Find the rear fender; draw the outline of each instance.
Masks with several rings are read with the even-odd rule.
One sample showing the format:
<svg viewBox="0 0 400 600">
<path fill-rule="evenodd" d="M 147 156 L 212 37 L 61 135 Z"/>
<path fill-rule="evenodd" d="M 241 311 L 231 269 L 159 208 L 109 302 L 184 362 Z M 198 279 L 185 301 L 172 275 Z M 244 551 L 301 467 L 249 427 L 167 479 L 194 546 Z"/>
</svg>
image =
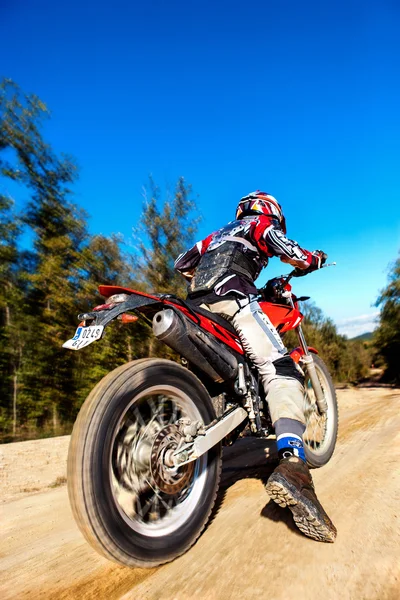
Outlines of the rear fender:
<svg viewBox="0 0 400 600">
<path fill-rule="evenodd" d="M 304 350 L 300 347 L 297 347 L 290 352 L 290 356 L 291 356 L 295 363 L 298 363 L 305 354 Z M 313 347 L 308 347 L 308 351 L 311 353 L 318 354 L 318 351 Z"/>
<path fill-rule="evenodd" d="M 107 326 L 113 320 L 124 313 L 131 311 L 139 311 L 144 307 L 151 305 L 155 308 L 162 305 L 163 303 L 160 297 L 150 295 L 126 288 L 110 286 L 100 286 L 99 291 L 106 296 L 118 293 L 123 293 L 130 294 L 127 300 L 117 304 L 110 309 L 94 311 L 80 314 L 78 317 L 81 321 L 89 322 L 86 324 Z"/>
<path fill-rule="evenodd" d="M 160 297 L 157 295 L 153 295 L 143 292 L 129 288 L 118 286 L 100 285 L 98 288 L 99 292 L 103 297 L 108 298 L 113 295 L 123 293 L 135 295 L 141 297 L 147 298 L 151 298 L 156 300 Z"/>
</svg>

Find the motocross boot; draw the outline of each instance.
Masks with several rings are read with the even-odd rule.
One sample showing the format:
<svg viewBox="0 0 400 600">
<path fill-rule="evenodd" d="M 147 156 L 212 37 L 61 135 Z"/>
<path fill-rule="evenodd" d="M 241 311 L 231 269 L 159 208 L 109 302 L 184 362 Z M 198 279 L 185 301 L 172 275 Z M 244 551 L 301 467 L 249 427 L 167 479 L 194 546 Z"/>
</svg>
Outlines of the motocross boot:
<svg viewBox="0 0 400 600">
<path fill-rule="evenodd" d="M 283 459 L 268 480 L 266 487 L 266 491 L 274 501 L 282 507 L 287 507 L 291 510 L 296 525 L 304 534 L 318 541 L 334 542 L 337 532 L 335 527 L 322 507 L 316 496 L 312 478 L 308 466 L 299 458 L 294 456 Z"/>
</svg>

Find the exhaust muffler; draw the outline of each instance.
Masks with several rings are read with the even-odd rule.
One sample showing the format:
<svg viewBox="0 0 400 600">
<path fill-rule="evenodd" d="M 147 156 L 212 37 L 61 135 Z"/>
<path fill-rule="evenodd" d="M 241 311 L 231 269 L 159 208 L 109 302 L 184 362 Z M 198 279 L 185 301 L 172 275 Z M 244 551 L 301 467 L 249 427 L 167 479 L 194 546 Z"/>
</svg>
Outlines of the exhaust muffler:
<svg viewBox="0 0 400 600">
<path fill-rule="evenodd" d="M 153 318 L 153 332 L 157 338 L 165 343 L 191 363 L 208 375 L 215 382 L 221 382 L 235 379 L 238 372 L 238 359 L 222 345 L 193 323 L 172 309 L 168 308 L 155 314 Z"/>
</svg>

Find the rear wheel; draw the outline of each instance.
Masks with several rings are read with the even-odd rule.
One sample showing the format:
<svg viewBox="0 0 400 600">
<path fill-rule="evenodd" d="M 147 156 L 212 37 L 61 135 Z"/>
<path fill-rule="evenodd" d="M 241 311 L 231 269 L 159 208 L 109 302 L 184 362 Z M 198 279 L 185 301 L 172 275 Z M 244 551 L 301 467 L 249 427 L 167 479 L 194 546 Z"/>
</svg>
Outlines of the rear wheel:
<svg viewBox="0 0 400 600">
<path fill-rule="evenodd" d="M 328 406 L 328 410 L 325 414 L 321 415 L 318 410 L 314 391 L 309 378 L 306 373 L 305 385 L 304 404 L 304 411 L 306 423 L 306 430 L 303 436 L 305 453 L 308 465 L 313 468 L 317 468 L 325 465 L 330 459 L 334 451 L 336 443 L 338 428 L 338 408 L 335 388 L 329 372 L 323 360 L 318 355 L 313 355 L 313 358 L 319 380 Z"/>
<path fill-rule="evenodd" d="M 218 489 L 221 467 L 221 451 L 218 445 L 194 462 L 174 469 L 171 456 L 182 439 L 177 422 L 181 417 L 208 423 L 216 418 L 209 395 L 199 380 L 186 369 L 170 361 L 155 359 L 146 359 L 127 364 L 113 371 L 97 385 L 84 403 L 73 430 L 68 457 L 68 489 L 74 516 L 84 536 L 94 548 L 108 558 L 126 566 L 151 567 L 172 560 L 189 549 L 200 535 L 210 516 Z"/>
</svg>

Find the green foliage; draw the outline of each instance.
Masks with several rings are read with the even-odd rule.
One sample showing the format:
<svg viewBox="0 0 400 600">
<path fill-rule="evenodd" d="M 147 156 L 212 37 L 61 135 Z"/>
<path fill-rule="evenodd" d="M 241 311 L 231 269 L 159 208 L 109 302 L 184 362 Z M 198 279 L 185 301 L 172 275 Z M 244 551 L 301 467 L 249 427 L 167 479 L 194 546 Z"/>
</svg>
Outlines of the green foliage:
<svg viewBox="0 0 400 600">
<path fill-rule="evenodd" d="M 76 287 L 76 267 L 81 245 L 85 237 L 85 222 L 78 208 L 68 202 L 68 184 L 73 182 L 76 168 L 69 159 L 57 156 L 42 138 L 41 131 L 44 119 L 48 117 L 47 107 L 36 96 L 24 95 L 14 83 L 6 80 L 0 85 L 0 148 L 7 151 L 7 160 L 2 158 L 0 164 L 0 174 L 22 185 L 30 191 L 30 199 L 22 221 L 34 235 L 34 251 L 30 268 L 23 273 L 20 268 L 19 277 L 25 281 L 23 297 L 15 304 L 11 323 L 15 330 L 15 319 L 20 312 L 21 300 L 25 306 L 24 312 L 30 322 L 25 342 L 17 344 L 18 361 L 14 360 L 13 375 L 13 403 L 19 402 L 19 415 L 24 407 L 34 402 L 34 415 L 51 413 L 55 426 L 58 419 L 58 412 L 65 412 L 63 405 L 67 396 L 62 382 L 71 380 L 72 359 L 64 357 L 60 347 L 60 340 L 72 315 L 73 298 Z M 17 327 L 18 331 L 17 340 L 23 328 Z"/>
<path fill-rule="evenodd" d="M 388 285 L 381 293 L 377 301 L 376 305 L 381 307 L 379 328 L 374 332 L 373 343 L 379 357 L 382 357 L 386 368 L 385 377 L 388 381 L 400 383 L 400 256 L 394 263 L 390 271 Z"/>
<path fill-rule="evenodd" d="M 371 352 L 366 343 L 349 340 L 344 336 L 338 334 L 334 323 L 323 315 L 322 311 L 311 302 L 305 302 L 301 309 L 304 316 L 303 329 L 308 345 L 316 348 L 327 365 L 330 372 L 335 381 L 355 382 L 367 376 L 371 362 Z M 298 345 L 298 340 L 295 332 L 288 332 L 284 340 L 287 347 L 291 348 Z"/>
<path fill-rule="evenodd" d="M 75 414 L 85 398 L 97 382 L 112 369 L 134 359 L 147 356 L 149 343 L 149 330 L 143 322 L 139 321 L 132 326 L 115 322 L 108 327 L 101 343 L 96 343 L 78 352 L 71 353 L 74 359 L 74 386 L 79 392 L 76 396 L 74 406 Z M 82 251 L 79 263 L 79 287 L 75 300 L 77 308 L 76 312 L 82 312 L 104 302 L 97 289 L 100 284 L 109 285 L 121 285 L 128 287 L 137 288 L 133 275 L 130 257 L 121 250 L 121 243 L 117 236 L 106 237 L 101 235 L 95 235 L 90 240 L 87 246 Z M 69 324 L 69 335 L 63 339 L 70 337 L 73 320 Z"/>
<path fill-rule="evenodd" d="M 169 350 L 154 340 L 147 325 L 140 321 L 131 326 L 117 322 L 108 327 L 102 341 L 78 352 L 69 352 L 62 348 L 62 343 L 73 335 L 77 314 L 105 301 L 98 292 L 99 284 L 117 285 L 163 292 L 184 292 L 184 286 L 173 270 L 173 260 L 190 243 L 197 224 L 189 218 L 194 207 L 190 188 L 181 177 L 177 183 L 173 196 L 168 195 L 162 205 L 160 189 L 150 180 L 141 220 L 143 237 L 135 256 L 128 252 L 117 236 L 88 235 L 85 213 L 70 200 L 70 187 L 78 174 L 72 158 L 56 154 L 42 136 L 43 124 L 50 115 L 46 105 L 35 95 L 26 95 L 9 79 L 0 83 L 0 182 L 5 190 L 10 180 L 29 194 L 29 200 L 23 214 L 16 214 L 12 198 L 0 194 L 0 374 L 0 433 L 3 439 L 15 439 L 32 435 L 36 437 L 39 431 L 54 435 L 68 432 L 83 401 L 95 384 L 113 368 L 128 361 L 153 354 L 172 356 Z M 32 251 L 20 250 L 19 235 L 25 230 L 32 241 Z"/>
<path fill-rule="evenodd" d="M 150 177 L 148 187 L 144 189 L 144 202 L 142 218 L 138 227 L 133 231 L 137 244 L 138 271 L 142 274 L 143 281 L 148 285 L 151 291 L 162 293 L 186 294 L 186 285 L 184 280 L 174 269 L 174 262 L 177 257 L 190 246 L 197 228 L 198 220 L 195 215 L 195 203 L 193 199 L 191 186 L 186 183 L 183 177 L 179 177 L 172 198 L 169 193 L 162 203 L 160 190 Z"/>
<path fill-rule="evenodd" d="M 25 184 L 33 193 L 31 204 L 31 208 L 37 199 L 41 199 L 44 203 L 43 208 L 54 203 L 50 210 L 53 215 L 64 208 L 62 201 L 68 193 L 67 184 L 73 181 L 76 168 L 72 161 L 67 157 L 58 157 L 43 139 L 41 133 L 44 120 L 49 117 L 49 112 L 45 104 L 36 95 L 25 95 L 15 83 L 7 78 L 0 83 L 0 152 L 4 150 L 13 151 L 17 160 L 11 161 L 3 157 L 0 158 L 0 174 L 17 182 Z M 57 232 L 52 229 L 53 224 L 50 219 L 49 224 L 45 221 L 47 216 L 45 209 L 42 213 L 42 228 L 49 230 L 53 234 Z M 59 208 L 56 201 L 61 201 Z"/>
<path fill-rule="evenodd" d="M 362 341 L 367 342 L 371 341 L 373 337 L 373 333 L 371 332 L 367 332 L 360 335 L 350 339 L 353 341 Z"/>
</svg>

